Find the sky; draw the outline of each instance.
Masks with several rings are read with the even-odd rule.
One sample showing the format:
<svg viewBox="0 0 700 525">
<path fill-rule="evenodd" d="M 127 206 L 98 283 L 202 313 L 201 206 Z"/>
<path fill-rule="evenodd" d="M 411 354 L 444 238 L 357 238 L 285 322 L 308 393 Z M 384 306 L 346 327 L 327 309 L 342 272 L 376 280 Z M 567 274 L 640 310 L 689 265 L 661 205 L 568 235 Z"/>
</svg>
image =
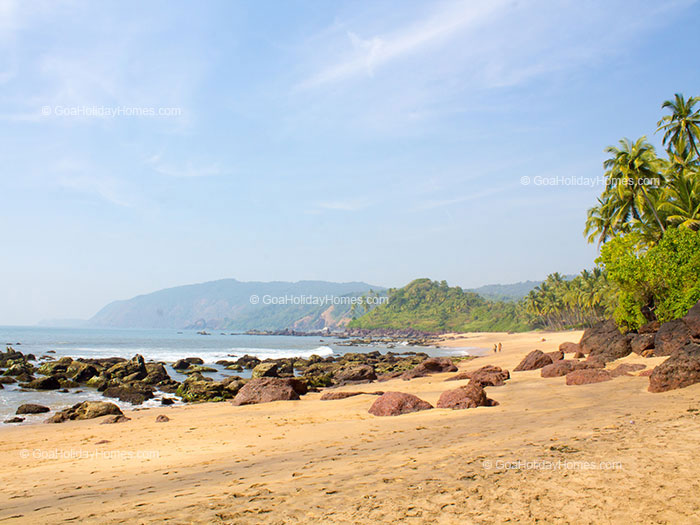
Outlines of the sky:
<svg viewBox="0 0 700 525">
<path fill-rule="evenodd" d="M 571 274 L 594 266 L 598 249 L 582 236 L 586 212 L 600 193 L 604 148 L 624 137 L 646 136 L 660 147 L 656 124 L 663 114 L 660 104 L 677 92 L 700 96 L 700 7 L 696 1 L 616 1 L 276 1 L 44 1 L 0 0 L 0 246 L 0 325 L 32 324 L 46 318 L 88 318 L 108 302 L 172 286 L 219 279 L 363 281 L 380 286 L 401 286 L 421 276 L 465 287 L 541 279 L 553 271 Z"/>
</svg>

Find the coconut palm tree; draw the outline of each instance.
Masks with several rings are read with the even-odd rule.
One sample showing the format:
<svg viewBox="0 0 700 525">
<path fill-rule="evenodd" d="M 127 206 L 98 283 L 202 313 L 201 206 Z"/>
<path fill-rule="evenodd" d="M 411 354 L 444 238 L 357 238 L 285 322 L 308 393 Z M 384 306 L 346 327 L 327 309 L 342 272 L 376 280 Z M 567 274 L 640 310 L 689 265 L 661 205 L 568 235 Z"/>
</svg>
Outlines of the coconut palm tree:
<svg viewBox="0 0 700 525">
<path fill-rule="evenodd" d="M 665 192 L 666 197 L 659 207 L 660 211 L 667 213 L 667 220 L 669 223 L 677 226 L 686 227 L 696 231 L 700 230 L 700 179 L 696 173 L 690 170 L 686 170 L 678 174 L 669 185 Z"/>
<path fill-rule="evenodd" d="M 658 128 L 657 131 L 664 131 L 663 144 L 668 148 L 670 152 L 682 141 L 689 146 L 690 150 L 700 159 L 700 151 L 697 144 L 700 140 L 700 109 L 695 109 L 695 105 L 700 101 L 700 97 L 691 97 L 686 100 L 683 95 L 676 93 L 673 101 L 669 100 L 665 101 L 662 105 L 662 110 L 667 108 L 671 110 L 671 115 L 664 116 L 657 124 Z"/>
</svg>

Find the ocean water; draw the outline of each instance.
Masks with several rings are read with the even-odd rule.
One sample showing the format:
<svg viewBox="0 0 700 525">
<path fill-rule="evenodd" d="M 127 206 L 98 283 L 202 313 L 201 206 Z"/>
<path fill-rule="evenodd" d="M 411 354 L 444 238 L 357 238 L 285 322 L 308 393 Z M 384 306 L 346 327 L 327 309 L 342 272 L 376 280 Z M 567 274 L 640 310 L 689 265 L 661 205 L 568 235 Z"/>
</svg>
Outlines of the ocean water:
<svg viewBox="0 0 700 525">
<path fill-rule="evenodd" d="M 214 332 L 210 335 L 198 335 L 196 331 L 89 329 L 30 327 L 0 327 L 0 345 L 8 345 L 25 354 L 32 353 L 38 358 L 46 354 L 57 359 L 65 355 L 74 358 L 132 357 L 139 353 L 148 361 L 159 361 L 171 364 L 175 361 L 187 357 L 199 357 L 209 366 L 216 368 L 217 372 L 206 375 L 215 379 L 233 375 L 250 376 L 250 371 L 234 372 L 214 364 L 217 360 L 233 360 L 246 354 L 255 356 L 261 359 L 272 358 L 342 355 L 347 352 L 392 351 L 397 353 L 411 351 L 424 352 L 432 356 L 478 354 L 483 350 L 474 348 L 446 349 L 423 347 L 411 347 L 403 343 L 391 349 L 381 345 L 355 347 L 338 345 L 340 340 L 330 337 L 258 336 Z M 36 392 L 22 391 L 16 385 L 6 385 L 0 392 L 0 423 L 13 416 L 18 406 L 24 403 L 36 403 L 46 405 L 52 409 L 52 413 L 25 416 L 25 424 L 44 420 L 54 412 L 86 400 L 105 400 L 101 393 L 89 388 L 69 389 L 69 393 L 55 392 Z M 178 381 L 182 381 L 187 377 L 167 366 L 169 374 Z M 160 406 L 160 394 L 153 399 L 139 406 Z M 125 409 L 135 408 L 129 404 L 109 399 Z"/>
</svg>

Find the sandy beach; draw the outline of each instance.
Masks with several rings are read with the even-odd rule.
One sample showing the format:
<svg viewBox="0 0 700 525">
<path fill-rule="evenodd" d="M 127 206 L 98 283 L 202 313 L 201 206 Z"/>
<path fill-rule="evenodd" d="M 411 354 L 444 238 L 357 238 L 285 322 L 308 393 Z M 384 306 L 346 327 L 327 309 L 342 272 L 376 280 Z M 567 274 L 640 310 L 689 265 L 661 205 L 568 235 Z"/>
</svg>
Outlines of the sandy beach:
<svg viewBox="0 0 700 525">
<path fill-rule="evenodd" d="M 464 410 L 435 409 L 396 417 L 375 417 L 366 412 L 376 397 L 363 395 L 335 401 L 320 401 L 321 393 L 311 393 L 298 400 L 239 407 L 227 402 L 131 411 L 128 422 L 103 426 L 96 420 L 0 429 L 3 452 L 0 503 L 0 523 L 357 523 L 501 523 L 505 521 L 531 523 L 700 523 L 700 468 L 696 458 L 700 443 L 700 384 L 660 394 L 647 393 L 648 377 L 624 376 L 599 384 L 567 387 L 564 377 L 544 379 L 537 370 L 512 373 L 507 385 L 485 389 L 500 405 Z M 501 341 L 503 352 L 459 363 L 460 371 L 492 364 L 512 370 L 530 350 L 555 351 L 562 341 L 579 341 L 582 332 L 471 335 L 446 335 L 441 346 L 490 348 Z M 342 388 L 346 390 L 410 392 L 435 405 L 441 393 L 467 382 L 443 382 L 453 374 L 439 374 L 409 381 L 397 380 Z M 651 368 L 665 359 L 632 355 L 607 366 L 622 362 L 641 363 Z M 168 415 L 170 422 L 156 423 L 158 414 Z"/>
</svg>

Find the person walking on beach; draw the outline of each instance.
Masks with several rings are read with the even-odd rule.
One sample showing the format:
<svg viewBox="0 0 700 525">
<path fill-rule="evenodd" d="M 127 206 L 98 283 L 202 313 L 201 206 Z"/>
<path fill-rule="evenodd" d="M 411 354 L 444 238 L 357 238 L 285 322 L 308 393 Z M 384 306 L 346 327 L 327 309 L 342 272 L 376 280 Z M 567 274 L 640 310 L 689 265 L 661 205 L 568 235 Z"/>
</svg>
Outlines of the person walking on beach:
<svg viewBox="0 0 700 525">
<path fill-rule="evenodd" d="M 498 349 L 497 350 L 497 346 L 494 342 L 493 352 L 496 353 L 497 353 Z"/>
<path fill-rule="evenodd" d="M 500 353 L 502 350 L 502 343 L 499 342 L 498 345 L 498 352 Z"/>
</svg>

